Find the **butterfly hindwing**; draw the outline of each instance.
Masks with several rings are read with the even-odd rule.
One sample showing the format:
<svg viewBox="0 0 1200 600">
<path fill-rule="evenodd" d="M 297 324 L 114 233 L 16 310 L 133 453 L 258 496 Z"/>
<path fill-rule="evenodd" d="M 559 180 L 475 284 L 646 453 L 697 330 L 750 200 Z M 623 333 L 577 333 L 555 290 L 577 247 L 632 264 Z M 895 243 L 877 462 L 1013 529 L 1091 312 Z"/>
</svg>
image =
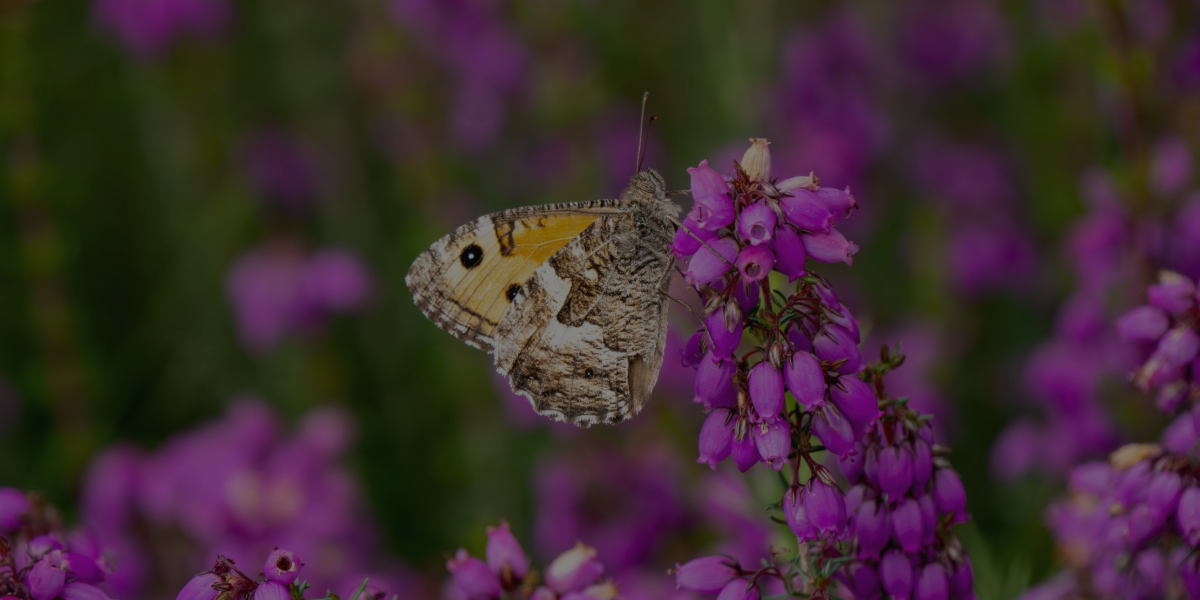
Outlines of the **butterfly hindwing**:
<svg viewBox="0 0 1200 600">
<path fill-rule="evenodd" d="M 435 324 L 472 346 L 491 352 L 494 346 L 493 333 L 509 305 L 516 286 L 523 284 L 539 266 L 602 215 L 618 211 L 616 200 L 599 200 L 586 202 L 554 204 L 516 208 L 487 215 L 465 224 L 436 242 L 415 260 L 406 277 L 406 282 L 418 307 Z"/>
</svg>

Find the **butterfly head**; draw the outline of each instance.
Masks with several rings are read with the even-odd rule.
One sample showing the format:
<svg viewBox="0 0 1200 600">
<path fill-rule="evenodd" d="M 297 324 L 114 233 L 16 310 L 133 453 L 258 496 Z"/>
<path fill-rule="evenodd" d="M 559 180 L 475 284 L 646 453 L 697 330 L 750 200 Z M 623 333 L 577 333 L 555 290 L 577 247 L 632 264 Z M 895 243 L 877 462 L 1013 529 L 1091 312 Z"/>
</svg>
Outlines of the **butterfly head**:
<svg viewBox="0 0 1200 600">
<path fill-rule="evenodd" d="M 622 194 L 622 198 L 649 200 L 665 200 L 667 189 L 664 178 L 656 171 L 652 169 L 646 169 L 637 173 L 632 177 L 629 185 Z"/>
</svg>

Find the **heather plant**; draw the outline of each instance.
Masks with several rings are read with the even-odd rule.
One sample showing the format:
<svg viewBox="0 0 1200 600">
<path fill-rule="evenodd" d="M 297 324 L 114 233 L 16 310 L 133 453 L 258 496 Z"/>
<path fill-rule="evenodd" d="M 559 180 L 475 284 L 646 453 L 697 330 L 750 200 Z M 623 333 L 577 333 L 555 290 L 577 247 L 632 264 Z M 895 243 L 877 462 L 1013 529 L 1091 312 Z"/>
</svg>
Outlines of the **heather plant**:
<svg viewBox="0 0 1200 600">
<path fill-rule="evenodd" d="M 113 570 L 110 556 L 94 537 L 84 530 L 66 529 L 57 510 L 47 504 L 42 496 L 7 487 L 0 489 L 0 598 L 7 600 L 109 600 L 110 586 L 106 583 Z"/>
</svg>

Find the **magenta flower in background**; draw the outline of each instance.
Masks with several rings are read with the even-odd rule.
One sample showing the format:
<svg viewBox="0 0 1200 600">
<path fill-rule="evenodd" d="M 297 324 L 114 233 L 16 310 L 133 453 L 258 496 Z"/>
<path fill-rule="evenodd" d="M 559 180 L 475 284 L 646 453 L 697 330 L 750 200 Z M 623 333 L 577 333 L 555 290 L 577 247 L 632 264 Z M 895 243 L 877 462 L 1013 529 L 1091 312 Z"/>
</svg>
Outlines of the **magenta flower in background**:
<svg viewBox="0 0 1200 600">
<path fill-rule="evenodd" d="M 317 184 L 314 160 L 309 149 L 293 136 L 281 131 L 265 130 L 252 136 L 245 142 L 241 153 L 246 172 L 256 192 L 267 204 L 291 210 L 305 207 L 312 202 Z"/>
<path fill-rule="evenodd" d="M 381 561 L 374 525 L 363 516 L 362 501 L 355 478 L 339 464 L 355 438 L 351 417 L 334 408 L 312 411 L 290 435 L 285 435 L 273 412 L 258 400 L 245 399 L 234 402 L 225 418 L 176 435 L 154 453 L 126 446 L 113 447 L 95 458 L 84 480 L 82 518 L 104 544 L 117 549 L 123 565 L 132 565 L 135 577 L 110 582 L 120 598 L 144 595 L 152 571 L 167 579 L 197 572 L 212 555 L 221 554 L 244 566 L 258 565 L 275 547 L 293 549 L 296 556 L 342 556 L 344 560 L 322 560 L 305 566 L 301 576 L 319 589 L 336 588 L 348 577 L 360 580 L 368 570 L 390 568 Z M 163 547 L 170 539 L 173 553 L 171 564 L 161 564 Z M 272 579 L 290 577 L 285 564 Z"/>
<path fill-rule="evenodd" d="M 321 327 L 330 315 L 356 311 L 368 300 L 371 286 L 370 275 L 357 255 L 345 250 L 327 249 L 308 254 L 295 245 L 284 242 L 269 242 L 243 256 L 231 269 L 227 283 L 227 290 L 236 318 L 239 336 L 245 348 L 256 353 L 266 352 L 281 342 L 288 334 L 309 332 Z"/>
<path fill-rule="evenodd" d="M 170 45 L 183 38 L 210 39 L 220 34 L 227 28 L 230 17 L 230 9 L 225 0 L 93 0 L 93 12 L 100 28 L 123 44 L 127 52 L 138 59 L 155 59 L 167 51 Z"/>
<path fill-rule="evenodd" d="M 935 1 L 905 4 L 900 22 L 898 49 L 902 62 L 910 74 L 923 83 L 947 83 L 970 78 L 977 78 L 1003 61 L 1010 45 L 1008 27 L 997 4 L 981 0 Z"/>
</svg>

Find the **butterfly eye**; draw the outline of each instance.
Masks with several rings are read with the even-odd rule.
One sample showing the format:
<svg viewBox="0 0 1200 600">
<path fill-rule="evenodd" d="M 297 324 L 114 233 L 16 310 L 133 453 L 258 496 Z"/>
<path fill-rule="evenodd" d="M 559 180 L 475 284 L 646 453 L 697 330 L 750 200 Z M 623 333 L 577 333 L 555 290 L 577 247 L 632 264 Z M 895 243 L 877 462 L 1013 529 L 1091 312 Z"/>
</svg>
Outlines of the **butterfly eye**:
<svg viewBox="0 0 1200 600">
<path fill-rule="evenodd" d="M 508 286 L 505 294 L 507 299 L 510 303 L 514 301 L 515 297 L 517 296 L 520 291 L 521 287 L 519 284 L 513 283 Z"/>
<path fill-rule="evenodd" d="M 589 368 L 585 370 L 584 374 L 585 378 L 592 378 L 594 374 L 592 369 L 590 368 Z"/>
<path fill-rule="evenodd" d="M 460 261 L 464 268 L 470 269 L 480 264 L 483 258 L 483 251 L 481 247 L 475 244 L 471 244 L 464 249 L 460 255 Z"/>
</svg>

